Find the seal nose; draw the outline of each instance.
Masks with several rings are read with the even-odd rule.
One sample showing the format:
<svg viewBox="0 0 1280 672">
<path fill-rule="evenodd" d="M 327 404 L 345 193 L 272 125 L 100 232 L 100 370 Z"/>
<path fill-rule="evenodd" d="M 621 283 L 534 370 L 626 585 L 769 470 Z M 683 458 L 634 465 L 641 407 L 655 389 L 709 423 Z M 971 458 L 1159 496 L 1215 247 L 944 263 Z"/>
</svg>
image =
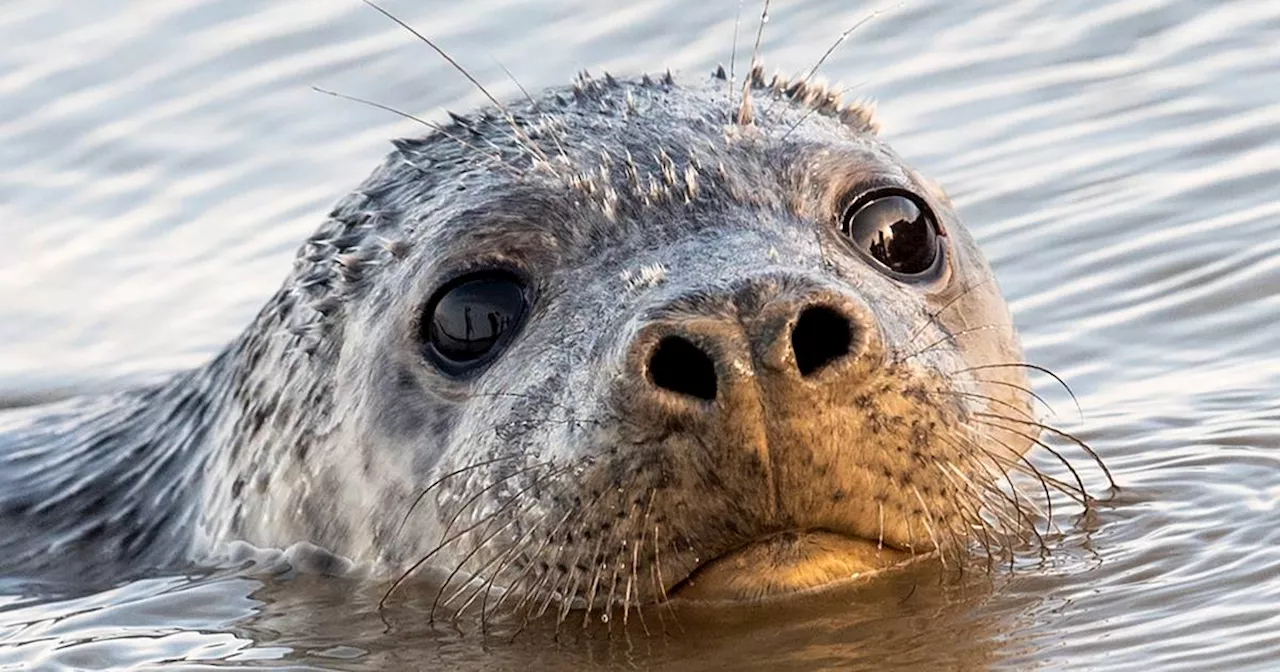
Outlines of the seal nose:
<svg viewBox="0 0 1280 672">
<path fill-rule="evenodd" d="M 677 393 L 708 401 L 715 399 L 717 390 L 717 377 L 714 363 L 710 356 L 687 339 L 677 336 L 667 336 L 658 343 L 649 359 L 648 368 L 650 379 L 655 386 Z"/>
<path fill-rule="evenodd" d="M 649 350 L 642 355 L 649 386 L 692 400 L 715 401 L 731 378 L 764 376 L 811 380 L 827 368 L 855 355 L 858 329 L 854 315 L 838 302 L 792 301 L 779 300 L 767 304 L 751 314 L 725 315 L 682 315 L 650 325 L 658 336 L 641 339 Z"/>
<path fill-rule="evenodd" d="M 832 308 L 824 305 L 816 305 L 805 308 L 798 317 L 790 333 L 791 346 L 797 368 L 802 377 L 809 377 L 827 365 L 849 355 L 853 341 L 853 326 L 849 318 Z"/>
</svg>

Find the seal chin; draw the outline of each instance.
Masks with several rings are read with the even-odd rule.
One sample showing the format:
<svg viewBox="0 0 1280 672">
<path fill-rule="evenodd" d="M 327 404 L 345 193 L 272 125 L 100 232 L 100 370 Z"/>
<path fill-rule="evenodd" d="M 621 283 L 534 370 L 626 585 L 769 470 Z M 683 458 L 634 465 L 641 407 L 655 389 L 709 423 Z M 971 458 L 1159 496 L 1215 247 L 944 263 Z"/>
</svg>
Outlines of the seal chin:
<svg viewBox="0 0 1280 672">
<path fill-rule="evenodd" d="M 909 563 L 916 555 L 869 540 L 825 531 L 788 531 L 759 539 L 699 566 L 694 572 L 671 591 L 672 597 L 704 602 L 754 602 L 776 597 L 818 591 L 863 578 Z"/>
</svg>

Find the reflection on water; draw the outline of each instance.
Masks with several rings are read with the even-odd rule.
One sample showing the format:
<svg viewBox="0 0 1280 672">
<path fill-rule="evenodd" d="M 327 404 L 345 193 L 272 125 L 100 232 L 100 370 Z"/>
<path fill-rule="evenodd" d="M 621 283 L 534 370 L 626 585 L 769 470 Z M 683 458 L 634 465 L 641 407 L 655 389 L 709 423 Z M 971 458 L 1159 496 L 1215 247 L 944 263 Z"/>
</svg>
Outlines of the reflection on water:
<svg viewBox="0 0 1280 672">
<path fill-rule="evenodd" d="M 423 589 L 397 600 L 381 615 L 376 606 L 383 592 L 363 583 L 311 576 L 295 576 L 285 579 L 250 579 L 226 576 L 136 582 L 120 589 L 57 604 L 12 609 L 5 619 L 21 628 L 7 638 L 16 643 L 0 659 L 0 664 L 26 659 L 75 668 L 100 660 L 119 666 L 167 662 L 179 651 L 187 661 L 269 662 L 306 660 L 321 666 L 360 669 L 569 669 L 582 666 L 661 666 L 668 669 L 721 669 L 724 665 L 803 670 L 832 665 L 865 670 L 945 664 L 978 669 L 998 659 L 999 637 L 1014 624 L 1015 605 L 989 605 L 996 585 L 986 576 L 942 577 L 936 568 L 920 566 L 890 579 L 777 605 L 730 610 L 676 603 L 667 608 L 630 612 L 625 623 L 601 621 L 596 613 L 588 624 L 572 614 L 558 629 L 554 619 L 500 622 L 455 621 L 431 611 L 433 590 Z"/>
<path fill-rule="evenodd" d="M 1008 569 L 959 575 L 921 566 L 891 579 L 789 604 L 727 611 L 683 607 L 619 623 L 530 623 L 512 642 L 508 623 L 482 637 L 476 624 L 429 623 L 431 592 L 423 586 L 395 599 L 382 620 L 375 609 L 383 588 L 354 580 L 288 575 L 159 577 L 88 595 L 31 597 L 34 587 L 0 583 L 0 669 L 189 664 L 312 666 L 331 669 L 640 667 L 875 668 L 1264 669 L 1280 658 L 1280 336 L 1273 324 L 1280 311 L 1280 98 L 1280 6 L 1266 1 L 970 2 L 919 0 L 863 26 L 822 71 L 853 86 L 852 96 L 875 96 L 887 139 L 915 166 L 947 187 L 986 250 L 1014 310 L 1030 358 L 1070 380 L 1083 413 L 1045 381 L 1062 424 L 1101 451 L 1122 489 L 1085 519 L 1065 520 L 1049 541 L 1055 552 Z M 243 326 L 285 275 L 293 248 L 386 151 L 385 139 L 414 133 L 413 123 L 313 93 L 320 85 L 424 114 L 476 106 L 482 98 L 439 60 L 359 2 L 204 0 L 164 3 L 72 3 L 6 3 L 0 17 L 0 226 L 6 254 L 0 269 L 0 405 L 118 386 L 201 363 Z M 509 66 L 527 88 L 560 83 L 581 67 L 627 72 L 673 68 L 692 80 L 728 58 L 737 3 L 490 2 L 388 5 L 439 40 L 501 96 L 518 94 L 494 59 Z M 816 0 L 777 3 L 764 37 L 766 60 L 786 73 L 806 69 L 837 35 L 870 9 Z"/>
</svg>

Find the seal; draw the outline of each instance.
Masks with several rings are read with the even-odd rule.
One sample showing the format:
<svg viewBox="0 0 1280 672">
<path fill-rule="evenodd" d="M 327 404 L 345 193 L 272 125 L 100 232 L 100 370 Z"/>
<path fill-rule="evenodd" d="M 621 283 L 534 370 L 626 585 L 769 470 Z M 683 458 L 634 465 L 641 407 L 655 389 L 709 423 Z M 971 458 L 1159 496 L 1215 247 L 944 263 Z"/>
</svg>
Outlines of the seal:
<svg viewBox="0 0 1280 672">
<path fill-rule="evenodd" d="M 704 84 L 678 85 L 670 73 L 633 79 L 581 75 L 573 85 L 435 124 L 421 137 L 403 140 L 301 247 L 288 278 L 240 337 L 206 365 L 149 388 L 8 413 L 0 422 L 0 533 L 5 573 L 108 579 L 207 561 L 232 541 L 273 548 L 308 543 L 399 584 L 415 576 L 436 577 L 440 603 L 492 613 L 533 608 L 601 612 L 669 599 L 750 601 L 821 588 L 924 557 L 960 564 L 979 547 L 994 559 L 1035 528 L 1029 502 L 1000 485 L 1012 470 L 1038 474 L 1022 454 L 1039 441 L 1019 344 L 990 268 L 941 188 L 914 171 L 880 139 L 870 110 L 806 79 L 767 78 L 757 66 L 739 87 L 721 69 Z"/>
</svg>

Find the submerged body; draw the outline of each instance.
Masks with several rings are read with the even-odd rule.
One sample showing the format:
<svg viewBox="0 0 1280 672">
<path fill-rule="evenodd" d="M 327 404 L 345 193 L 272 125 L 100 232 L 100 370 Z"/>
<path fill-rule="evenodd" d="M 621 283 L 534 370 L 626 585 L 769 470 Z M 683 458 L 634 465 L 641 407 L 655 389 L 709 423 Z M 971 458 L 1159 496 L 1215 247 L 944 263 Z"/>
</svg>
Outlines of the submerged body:
<svg viewBox="0 0 1280 672">
<path fill-rule="evenodd" d="M 676 593 L 699 599 L 752 599 L 818 587 L 927 554 L 958 558 L 976 543 L 993 553 L 1032 521 L 997 485 L 1036 440 L 1019 346 L 991 271 L 940 189 L 910 169 L 878 139 L 869 113 L 805 82 L 767 81 L 755 70 L 743 90 L 716 78 L 701 86 L 678 86 L 669 76 L 628 81 L 582 78 L 572 87 L 454 121 L 396 149 L 299 250 L 292 274 L 245 332 L 211 363 L 154 388 L 0 415 L 0 537 L 8 540 L 2 572 L 117 577 L 206 558 L 234 540 L 274 548 L 306 541 L 388 577 L 432 571 L 462 589 L 458 601 L 495 609 L 550 603 L 589 610 L 658 601 Z"/>
</svg>

